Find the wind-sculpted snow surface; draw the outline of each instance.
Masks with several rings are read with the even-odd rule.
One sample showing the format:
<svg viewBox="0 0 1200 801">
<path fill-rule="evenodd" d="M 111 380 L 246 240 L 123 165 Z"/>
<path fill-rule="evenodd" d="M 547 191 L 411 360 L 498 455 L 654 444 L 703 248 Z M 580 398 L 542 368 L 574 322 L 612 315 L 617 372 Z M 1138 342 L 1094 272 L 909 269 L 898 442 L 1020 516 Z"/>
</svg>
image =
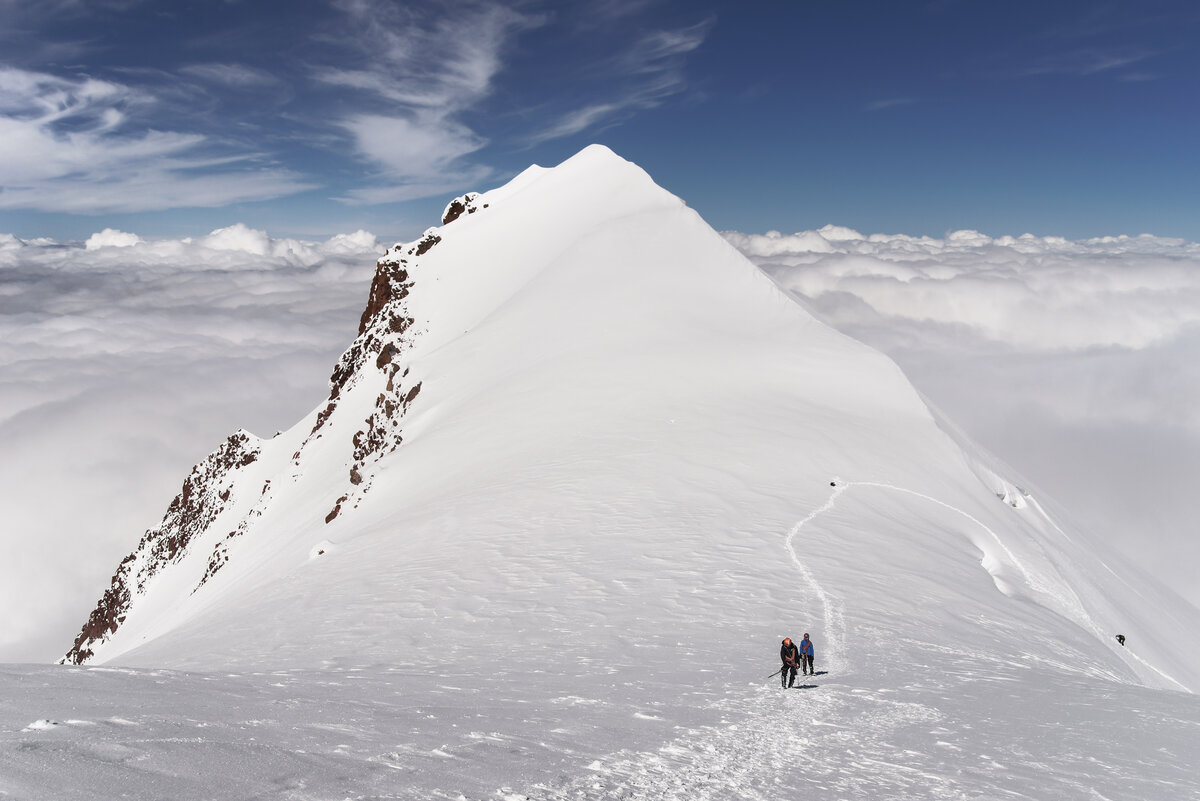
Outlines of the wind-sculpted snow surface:
<svg viewBox="0 0 1200 801">
<path fill-rule="evenodd" d="M 205 673 L 105 668 L 10 667 L 0 671 L 0 690 L 8 700 L 0 710 L 0 792 L 19 801 L 73 801 L 80 798 L 178 799 L 438 799 L 560 801 L 583 799 L 774 799 L 808 794 L 851 799 L 1063 799 L 1067 801 L 1187 801 L 1200 790 L 1193 766 L 1200 749 L 1200 707 L 1195 696 L 1132 688 L 972 647 L 952 649 L 918 641 L 909 643 L 902 660 L 865 664 L 843 674 L 823 672 L 789 693 L 764 680 L 758 660 L 732 665 L 717 662 L 691 671 L 683 684 L 664 661 L 639 670 L 626 661 L 576 674 L 550 670 L 513 672 L 504 664 L 467 676 L 456 666 L 398 664 Z"/>
<path fill-rule="evenodd" d="M 11 686 L 48 685 L 24 698 L 1 758 L 14 795 L 64 797 L 98 748 L 110 788 L 127 779 L 135 797 L 772 798 L 813 790 L 836 797 L 1025 798 L 1187 798 L 1199 785 L 1178 760 L 1196 752 L 1198 674 L 1195 612 L 1116 572 L 1083 531 L 1047 516 L 1035 493 L 950 430 L 887 358 L 816 321 L 678 200 L 605 148 L 591 147 L 553 170 L 531 169 L 506 186 L 462 201 L 465 213 L 381 258 L 360 332 L 333 372 L 328 399 L 291 429 L 263 442 L 229 489 L 232 507 L 189 541 L 187 554 L 157 571 L 118 628 L 90 644 L 90 665 L 131 665 L 118 675 L 93 667 L 10 673 Z M 779 639 L 808 631 L 815 638 L 817 675 L 790 692 L 777 685 Z M 91 682 L 116 694 L 87 706 L 97 727 L 70 724 L 56 702 Z M 150 687 L 138 719 L 117 698 Z M 1137 752 L 1126 749 L 1130 709 L 1140 710 Z M 99 722 L 116 718 L 140 721 L 145 736 Z M 231 766 L 215 779 L 189 758 Z"/>
</svg>

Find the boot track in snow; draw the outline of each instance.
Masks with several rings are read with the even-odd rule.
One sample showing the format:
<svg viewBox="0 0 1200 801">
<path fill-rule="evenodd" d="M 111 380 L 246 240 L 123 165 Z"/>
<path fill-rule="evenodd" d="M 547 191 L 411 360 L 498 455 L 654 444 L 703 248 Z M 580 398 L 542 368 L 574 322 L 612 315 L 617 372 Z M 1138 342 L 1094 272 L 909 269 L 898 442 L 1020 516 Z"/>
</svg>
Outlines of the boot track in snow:
<svg viewBox="0 0 1200 801">
<path fill-rule="evenodd" d="M 1032 590 L 1054 594 L 1054 589 L 1037 580 L 998 535 L 995 531 L 966 511 L 921 492 L 885 483 L 867 481 L 845 482 L 835 479 L 831 482 L 834 488 L 826 503 L 795 524 L 785 537 L 785 546 L 793 563 L 806 583 L 819 600 L 822 608 L 827 654 L 826 663 L 842 671 L 844 666 L 846 628 L 841 605 L 835 602 L 797 555 L 794 544 L 795 536 L 810 522 L 832 509 L 843 492 L 852 487 L 867 487 L 887 490 L 919 498 L 954 512 L 970 521 L 987 533 L 1022 576 L 1027 586 Z M 1107 642 L 1108 636 L 1094 621 L 1084 608 L 1078 597 L 1071 593 L 1073 604 L 1078 610 L 1079 623 L 1089 630 L 1097 639 Z M 1133 652 L 1129 652 L 1130 656 L 1145 667 L 1186 691 L 1186 686 Z M 1069 538 L 1034 499 L 1035 509 L 1065 538 Z M 995 576 L 985 563 L 985 568 L 1003 591 Z"/>
</svg>

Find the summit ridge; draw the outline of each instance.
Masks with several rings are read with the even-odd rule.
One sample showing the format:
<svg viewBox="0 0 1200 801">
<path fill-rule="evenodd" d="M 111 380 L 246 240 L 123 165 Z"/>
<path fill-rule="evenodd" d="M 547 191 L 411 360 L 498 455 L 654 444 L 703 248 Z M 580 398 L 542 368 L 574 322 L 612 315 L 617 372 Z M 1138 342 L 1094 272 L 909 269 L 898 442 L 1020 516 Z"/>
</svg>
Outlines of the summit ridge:
<svg viewBox="0 0 1200 801">
<path fill-rule="evenodd" d="M 776 589 L 795 585 L 795 555 L 820 585 L 826 630 L 844 664 L 886 657 L 882 628 L 947 637 L 987 618 L 1006 631 L 1029 630 L 1049 659 L 1067 654 L 1082 673 L 1174 689 L 1200 687 L 1196 665 L 1177 644 L 1187 609 L 1166 614 L 1150 590 L 1131 606 L 1111 565 L 1045 501 L 942 422 L 891 360 L 814 319 L 676 197 L 608 148 L 592 146 L 553 169 L 531 167 L 503 187 L 450 200 L 439 225 L 379 257 L 356 336 L 331 372 L 328 396 L 292 428 L 264 441 L 240 432 L 193 471 L 165 519 L 121 565 L 65 661 L 199 668 L 461 658 L 481 630 L 499 642 L 492 657 L 515 670 L 585 643 L 620 664 L 645 651 L 637 671 L 655 665 L 667 632 L 704 640 L 720 662 L 780 625 Z M 1113 648 L 1111 631 L 1138 628 L 1139 652 Z M 856 488 L 830 506 L 830 483 Z"/>
</svg>

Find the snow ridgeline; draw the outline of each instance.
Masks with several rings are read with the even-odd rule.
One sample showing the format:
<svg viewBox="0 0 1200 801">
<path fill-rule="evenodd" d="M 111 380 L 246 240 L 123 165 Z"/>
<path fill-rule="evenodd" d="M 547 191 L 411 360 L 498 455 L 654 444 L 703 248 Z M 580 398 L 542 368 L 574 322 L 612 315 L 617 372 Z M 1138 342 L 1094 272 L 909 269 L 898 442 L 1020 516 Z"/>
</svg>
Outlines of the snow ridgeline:
<svg viewBox="0 0 1200 801">
<path fill-rule="evenodd" d="M 822 724 L 847 730 L 868 756 L 836 762 L 846 778 L 819 784 L 842 792 L 911 791 L 919 797 L 960 797 L 1000 781 L 945 778 L 965 753 L 982 773 L 997 753 L 1031 771 L 1040 763 L 1064 783 L 1080 768 L 1076 750 L 1048 760 L 1018 739 L 1057 727 L 1099 753 L 1117 753 L 1120 734 L 1105 715 L 1059 706 L 1101 691 L 1119 702 L 1157 708 L 1151 688 L 1198 687 L 1192 613 L 1117 569 L 1054 509 L 940 422 L 889 359 L 816 321 L 646 173 L 602 148 L 590 148 L 551 171 L 534 167 L 503 188 L 459 200 L 460 216 L 380 259 L 357 338 L 334 369 L 328 398 L 290 430 L 256 444 L 257 457 L 204 488 L 212 516 L 131 597 L 117 628 L 84 643 L 90 663 L 235 673 L 304 672 L 312 689 L 362 671 L 380 692 L 353 696 L 322 725 L 343 726 L 354 708 L 404 720 L 405 734 L 378 720 L 355 729 L 360 758 L 405 773 L 405 786 L 446 792 L 617 797 L 623 792 L 680 793 L 699 764 L 731 765 L 742 747 L 761 756 L 746 771 L 702 780 L 707 793 L 767 794 L 777 776 L 785 788 L 814 788 L 813 762 L 769 738 L 774 726 L 798 713 L 761 695 L 781 637 L 811 630 L 816 637 Z M 879 765 L 905 759 L 923 773 L 888 784 Z M 503 757 L 515 740 L 525 748 L 519 782 Z M 582 777 L 596 760 L 609 777 L 593 788 Z M 273 740 L 282 752 L 310 739 L 285 732 Z M 481 774 L 459 779 L 466 757 L 481 755 Z M 1157 756 L 1156 777 L 1178 780 Z M 57 715 L 40 709 L 20 725 Z M 1016 684 L 1037 675 L 1037 692 Z"/>
<path fill-rule="evenodd" d="M 657 187 L 639 168 L 596 146 L 551 171 L 533 167 L 501 189 L 457 198 L 446 207 L 442 226 L 390 249 L 379 261 L 356 337 L 332 371 L 328 399 L 290 430 L 262 442 L 241 431 L 192 473 L 164 520 L 125 561 L 66 660 L 109 659 L 217 612 L 261 583 L 276 584 L 297 570 L 305 570 L 301 596 L 336 578 L 308 570 L 317 545 L 374 536 L 371 531 L 419 529 L 422 518 L 456 516 L 465 492 L 474 497 L 482 486 L 508 489 L 478 524 L 489 530 L 543 494 L 544 486 L 605 485 L 594 499 L 575 491 L 560 508 L 568 519 L 573 504 L 646 517 L 655 504 L 638 508 L 630 478 L 659 461 L 644 487 L 674 506 L 699 491 L 743 512 L 725 525 L 737 529 L 751 516 L 783 522 L 811 491 L 783 505 L 758 505 L 744 490 L 779 485 L 820 487 L 830 473 L 860 476 L 857 482 L 906 488 L 926 505 L 912 513 L 931 522 L 929 499 L 951 511 L 958 537 L 979 550 L 987 578 L 1007 597 L 1030 599 L 1105 644 L 1130 611 L 1113 603 L 1118 592 L 1090 585 L 1095 557 L 1068 540 L 1048 517 L 1004 504 L 984 515 L 979 503 L 1021 494 L 944 433 L 892 362 L 811 319 L 677 199 Z M 1149 681 L 1192 685 L 1151 653 L 1126 664 Z M 359 569 L 368 576 L 381 552 L 403 560 L 422 534 L 377 542 Z M 595 509 L 587 528 L 608 529 L 621 518 Z M 665 549 L 680 548 L 678 525 L 662 525 Z M 419 436 L 421 455 L 400 459 L 398 447 Z M 385 500 L 367 503 L 381 477 L 388 477 Z M 433 611 L 436 605 L 396 598 L 401 607 Z M 704 463 L 718 467 L 714 476 L 690 468 Z M 737 463 L 738 484 L 720 480 Z M 533 529 L 528 546 L 537 552 L 541 535 Z M 686 474 L 685 491 L 665 489 Z M 438 557 L 454 562 L 457 543 Z M 446 588 L 464 578 L 452 569 Z M 246 455 L 225 453 L 237 441 Z M 568 563 L 563 581 L 580 572 Z M 443 498 L 430 509 L 430 490 Z"/>
<path fill-rule="evenodd" d="M 190 592 L 195 593 L 227 563 L 233 539 L 243 536 L 273 496 L 270 477 L 262 478 L 259 495 L 233 490 L 259 484 L 259 476 L 242 477 L 242 470 L 259 459 L 263 441 L 241 429 L 193 469 L 159 525 L 146 532 L 135 551 L 122 560 L 111 582 L 61 663 L 82 664 L 125 623 L 136 597 L 147 595 L 151 581 L 169 565 L 179 564 L 194 551 L 193 540 L 213 538 L 210 533 L 230 525 L 230 530 L 212 544 L 206 568 Z M 342 356 L 331 375 L 329 399 L 316 415 L 311 429 L 291 457 L 297 468 L 306 446 L 316 437 L 335 409 L 342 391 L 352 383 L 373 356 L 376 368 L 386 373 L 387 381 L 364 428 L 354 433 L 354 462 L 348 470 L 350 489 L 336 500 L 325 521 L 332 521 L 362 483 L 367 464 L 402 443 L 399 422 L 421 390 L 420 382 L 406 382 L 392 359 L 410 347 L 403 335 L 414 320 L 406 315 L 409 259 L 420 256 L 441 239 L 429 230 L 415 243 L 397 243 L 379 259 L 367 306 L 360 321 L 358 338 Z M 443 215 L 443 225 L 463 214 L 477 211 L 475 192 L 451 201 Z"/>
</svg>

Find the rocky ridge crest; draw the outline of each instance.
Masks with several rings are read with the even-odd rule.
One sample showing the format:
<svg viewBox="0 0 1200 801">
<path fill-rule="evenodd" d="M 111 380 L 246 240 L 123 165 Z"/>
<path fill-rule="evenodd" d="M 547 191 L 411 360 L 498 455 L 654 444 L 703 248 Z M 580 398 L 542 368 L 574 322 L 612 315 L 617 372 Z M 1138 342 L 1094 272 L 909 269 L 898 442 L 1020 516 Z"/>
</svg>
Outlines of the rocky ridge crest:
<svg viewBox="0 0 1200 801">
<path fill-rule="evenodd" d="M 125 621 L 138 596 L 144 595 L 153 579 L 194 552 L 208 548 L 206 568 L 191 592 L 195 593 L 230 561 L 235 540 L 245 535 L 273 498 L 272 481 L 297 480 L 308 446 L 325 435 L 342 399 L 369 374 L 378 374 L 382 387 L 368 416 L 360 423 L 349 444 L 351 455 L 344 490 L 333 502 L 324 522 L 332 523 L 346 507 L 353 507 L 370 488 L 373 465 L 403 443 L 401 423 L 422 391 L 422 384 L 402 362 L 419 333 L 407 302 L 415 286 L 421 258 L 442 240 L 443 228 L 430 228 L 416 241 L 394 244 L 378 261 L 356 337 L 337 362 L 330 377 L 328 397 L 313 419 L 313 426 L 292 455 L 290 474 L 266 479 L 260 490 L 246 486 L 244 470 L 261 455 L 265 442 L 242 429 L 234 433 L 219 448 L 194 467 L 158 526 L 146 532 L 135 550 L 121 561 L 108 586 L 61 663 L 82 664 L 94 656 L 96 646 L 108 640 Z M 465 214 L 473 214 L 488 206 L 478 203 L 479 193 L 470 193 L 451 200 L 442 215 L 443 227 Z M 227 510 L 239 512 L 236 524 L 224 534 L 213 532 L 215 522 Z"/>
</svg>

